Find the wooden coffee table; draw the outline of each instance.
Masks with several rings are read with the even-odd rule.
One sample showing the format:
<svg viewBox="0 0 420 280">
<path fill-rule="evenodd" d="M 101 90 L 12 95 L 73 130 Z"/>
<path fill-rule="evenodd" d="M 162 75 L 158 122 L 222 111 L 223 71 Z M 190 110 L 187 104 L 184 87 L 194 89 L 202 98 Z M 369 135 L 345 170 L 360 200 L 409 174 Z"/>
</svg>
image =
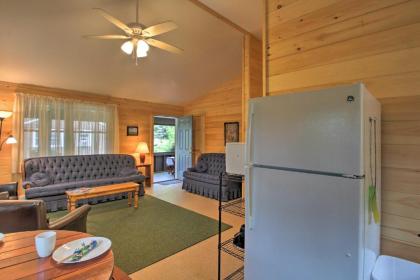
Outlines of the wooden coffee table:
<svg viewBox="0 0 420 280">
<path fill-rule="evenodd" d="M 78 200 L 92 198 L 114 194 L 123 193 L 128 192 L 128 206 L 131 207 L 132 203 L 132 197 L 134 194 L 134 208 L 138 208 L 138 198 L 139 186 L 137 183 L 130 182 L 126 183 L 116 184 L 96 187 L 91 188 L 85 192 L 74 190 L 70 191 L 66 191 L 67 199 L 67 208 L 69 212 L 76 209 L 76 204 Z"/>
<path fill-rule="evenodd" d="M 91 260 L 85 262 L 74 264 L 58 264 L 53 260 L 51 256 L 44 258 L 40 258 L 36 252 L 34 237 L 44 231 L 29 231 L 6 234 L 3 242 L 0 242 L 0 279 L 4 280 L 13 279 L 86 279 L 109 280 L 113 272 L 114 266 L 114 257 L 111 249 L 103 255 Z M 55 249 L 66 243 L 74 240 L 92 236 L 85 233 L 71 231 L 57 230 L 57 236 Z"/>
</svg>

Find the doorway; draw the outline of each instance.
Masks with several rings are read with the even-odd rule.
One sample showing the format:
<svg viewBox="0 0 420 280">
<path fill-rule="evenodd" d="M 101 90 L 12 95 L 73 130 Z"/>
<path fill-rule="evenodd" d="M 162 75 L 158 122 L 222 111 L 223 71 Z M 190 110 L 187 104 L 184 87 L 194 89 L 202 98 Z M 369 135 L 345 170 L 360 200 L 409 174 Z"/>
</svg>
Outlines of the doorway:
<svg viewBox="0 0 420 280">
<path fill-rule="evenodd" d="M 181 117 L 153 116 L 153 141 L 153 182 L 156 183 L 166 182 L 174 180 L 182 180 L 184 171 L 191 167 L 192 167 L 192 150 L 193 146 L 192 129 L 192 116 Z"/>
<path fill-rule="evenodd" d="M 153 163 L 154 161 L 153 170 L 153 179 L 154 183 L 169 181 L 175 179 L 175 161 L 176 155 L 175 151 L 176 145 L 176 118 L 171 117 L 155 116 L 153 119 Z"/>
</svg>

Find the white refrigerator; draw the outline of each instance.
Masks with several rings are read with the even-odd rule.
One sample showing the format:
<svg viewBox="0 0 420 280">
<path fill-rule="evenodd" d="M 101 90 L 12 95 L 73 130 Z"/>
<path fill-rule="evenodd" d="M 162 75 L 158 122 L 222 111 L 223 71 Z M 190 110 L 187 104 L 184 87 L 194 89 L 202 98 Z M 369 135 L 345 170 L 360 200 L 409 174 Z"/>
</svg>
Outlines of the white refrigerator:
<svg viewBox="0 0 420 280">
<path fill-rule="evenodd" d="M 380 127 L 381 119 L 379 102 L 368 92 L 363 84 L 354 84 L 323 90 L 252 99 L 250 103 L 246 147 L 246 221 L 245 244 L 245 280 L 368 280 L 379 252 L 380 242 L 380 223 L 373 218 L 372 204 L 375 200 L 380 214 Z M 371 184 L 376 191 L 376 196 L 369 205 L 368 189 Z"/>
</svg>

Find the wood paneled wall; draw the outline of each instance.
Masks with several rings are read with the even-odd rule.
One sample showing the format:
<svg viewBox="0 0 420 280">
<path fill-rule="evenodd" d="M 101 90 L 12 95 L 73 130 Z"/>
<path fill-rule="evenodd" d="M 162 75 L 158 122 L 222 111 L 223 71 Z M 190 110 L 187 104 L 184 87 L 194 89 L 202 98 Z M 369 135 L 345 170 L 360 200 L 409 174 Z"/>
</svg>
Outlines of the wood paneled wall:
<svg viewBox="0 0 420 280">
<path fill-rule="evenodd" d="M 363 81 L 374 95 L 382 100 L 383 108 L 383 191 L 382 196 L 383 208 L 382 249 L 383 253 L 404 257 L 420 262 L 420 256 L 420 167 L 420 132 L 419 128 L 420 88 L 420 0 L 267 0 L 266 14 L 267 20 L 265 45 L 267 52 L 266 64 L 267 70 L 267 95 L 273 95 L 359 81 Z"/>
<path fill-rule="evenodd" d="M 119 115 L 120 153 L 134 154 L 136 146 L 141 140 L 149 143 L 149 149 L 152 145 L 152 119 L 154 115 L 177 116 L 183 115 L 183 107 L 164 104 L 160 104 L 112 97 L 90 93 L 31 85 L 16 84 L 5 82 L 0 82 L 0 110 L 13 110 L 14 97 L 16 92 L 20 92 L 32 94 L 52 96 L 75 99 L 93 102 L 108 103 L 117 104 Z M 0 152 L 0 182 L 8 181 L 12 179 L 10 170 L 11 158 L 11 147 L 6 145 L 4 150 Z M 139 136 L 127 136 L 126 131 L 127 125 L 138 125 L 139 129 Z M 11 119 L 7 119 L 5 123 L 5 130 L 6 132 L 11 130 Z M 149 156 L 146 161 L 150 161 L 154 157 Z"/>
<path fill-rule="evenodd" d="M 382 127 L 382 171 L 383 175 L 382 182 L 382 250 L 384 254 L 389 254 L 411 259 L 420 263 L 420 96 L 411 96 L 407 97 L 401 97 L 381 99 L 383 120 Z"/>
<path fill-rule="evenodd" d="M 242 94 L 242 124 L 242 134 L 245 138 L 248 116 L 248 100 L 252 98 L 261 97 L 263 94 L 263 63 L 262 42 L 256 38 L 250 35 L 244 35 L 243 51 L 243 55 Z"/>
<path fill-rule="evenodd" d="M 200 98 L 185 106 L 184 111 L 184 115 L 193 115 L 194 121 L 198 124 L 201 118 L 204 118 L 204 151 L 199 151 L 200 142 L 195 137 L 194 148 L 198 153 L 209 152 L 224 152 L 224 122 L 239 122 L 241 127 L 242 115 L 242 82 L 240 78 L 231 81 L 227 82 L 221 86 L 211 91 L 203 97 Z"/>
<path fill-rule="evenodd" d="M 2 149 L 0 152 L 0 182 L 6 182 L 11 181 L 15 179 L 11 174 L 11 150 L 12 146 L 10 145 L 4 144 Z M 14 95 L 13 91 L 6 90 L 0 87 L 0 111 L 12 111 L 14 103 Z M 12 133 L 13 119 L 9 118 L 4 120 L 3 124 L 2 133 L 2 137 L 0 141 L 3 141 L 6 137 Z"/>
</svg>

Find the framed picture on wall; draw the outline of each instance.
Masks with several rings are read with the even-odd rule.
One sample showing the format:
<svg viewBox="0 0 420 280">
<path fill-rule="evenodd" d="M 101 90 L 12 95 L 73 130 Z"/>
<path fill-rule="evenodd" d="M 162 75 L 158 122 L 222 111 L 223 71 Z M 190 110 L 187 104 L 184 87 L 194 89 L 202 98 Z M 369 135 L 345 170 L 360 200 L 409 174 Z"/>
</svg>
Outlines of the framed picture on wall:
<svg viewBox="0 0 420 280">
<path fill-rule="evenodd" d="M 138 127 L 139 126 L 127 126 L 127 136 L 138 136 L 138 131 L 139 133 Z"/>
<path fill-rule="evenodd" d="M 228 122 L 224 123 L 224 144 L 234 142 L 239 142 L 239 122 Z"/>
</svg>

